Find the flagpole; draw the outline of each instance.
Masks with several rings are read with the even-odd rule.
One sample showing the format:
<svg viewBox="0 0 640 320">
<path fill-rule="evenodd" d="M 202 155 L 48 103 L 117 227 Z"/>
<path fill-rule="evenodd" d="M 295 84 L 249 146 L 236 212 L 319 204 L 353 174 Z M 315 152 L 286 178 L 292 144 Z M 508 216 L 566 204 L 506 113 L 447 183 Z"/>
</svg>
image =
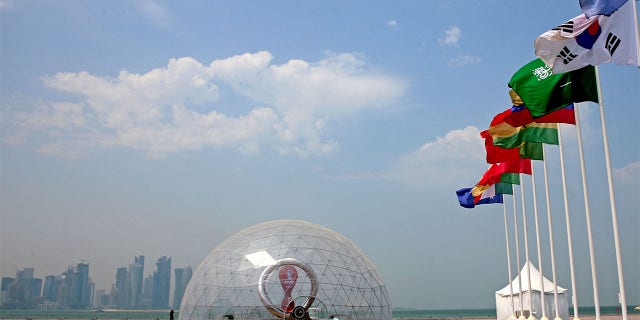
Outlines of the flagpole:
<svg viewBox="0 0 640 320">
<path fill-rule="evenodd" d="M 580 159 L 583 190 L 583 195 L 585 207 L 585 214 L 586 218 L 589 247 L 591 270 L 592 277 L 593 291 L 595 314 L 595 320 L 600 320 L 600 308 L 599 299 L 597 278 L 595 260 L 595 255 L 592 232 L 589 199 L 585 165 L 580 122 L 578 109 L 577 104 L 575 110 L 577 136 Z"/>
<path fill-rule="evenodd" d="M 507 254 L 508 270 L 508 278 L 510 290 L 510 295 L 511 309 L 512 313 L 511 320 L 516 319 L 515 314 L 515 310 L 513 298 L 513 289 L 512 278 L 511 261 L 510 254 L 509 235 L 508 231 L 507 212 L 506 205 L 503 200 L 503 211 L 505 232 L 506 250 Z M 515 203 L 515 198 L 514 201 Z"/>
<path fill-rule="evenodd" d="M 563 146 L 561 130 L 559 125 L 559 130 L 558 134 L 561 171 L 561 175 L 563 188 L 564 203 L 566 227 L 568 248 L 569 254 L 570 271 L 572 291 L 572 301 L 574 312 L 574 320 L 580 320 L 579 315 L 577 299 L 577 295 L 575 274 L 574 257 L 572 241 L 572 233 L 570 219 L 567 188 L 565 167 L 564 163 Z M 576 119 L 578 118 L 576 114 Z"/>
<path fill-rule="evenodd" d="M 523 314 L 523 299 L 521 274 L 520 263 L 519 240 L 518 230 L 519 228 L 518 224 L 517 211 L 516 199 L 515 198 L 516 194 L 514 192 L 513 199 L 514 220 L 515 238 L 516 252 L 518 268 L 518 283 L 519 297 L 520 315 L 519 320 L 526 320 Z M 522 184 L 522 181 L 519 183 Z"/>
<path fill-rule="evenodd" d="M 545 181 L 545 185 L 546 201 L 547 211 L 548 227 L 550 247 L 551 261 L 552 268 L 554 301 L 555 316 L 554 320 L 561 320 L 559 313 L 557 283 L 555 259 L 555 254 L 552 219 L 550 201 L 550 197 L 548 175 L 546 161 L 543 161 L 543 166 Z M 543 144 L 543 158 L 547 158 L 544 149 L 545 149 Z M 558 125 L 558 131 L 560 126 Z M 558 132 L 558 136 L 561 134 Z"/>
<path fill-rule="evenodd" d="M 598 93 L 598 97 L 602 132 L 603 140 L 609 192 L 610 203 L 614 237 L 618 277 L 620 291 L 619 294 L 619 301 L 621 305 L 623 320 L 627 320 L 627 310 L 623 271 L 619 235 L 617 214 L 613 182 L 609 147 L 604 110 L 604 107 L 600 82 L 599 70 L 598 66 L 595 66 L 595 71 Z M 636 25 L 637 23 L 637 12 L 636 14 Z"/>
<path fill-rule="evenodd" d="M 532 165 L 532 173 L 531 177 L 532 183 L 533 203 L 534 213 L 535 226 L 536 238 L 537 249 L 538 263 L 538 267 L 540 274 L 540 294 L 542 313 L 542 318 L 539 320 L 548 320 L 546 313 L 545 295 L 544 282 L 544 276 L 542 263 L 541 246 L 540 242 L 539 221 L 538 217 L 537 196 L 533 164 Z M 544 143 L 542 146 L 544 156 Z"/>
<path fill-rule="evenodd" d="M 637 64 L 639 69 L 640 67 L 640 31 L 638 23 L 638 21 L 637 6 L 636 1 L 632 1 L 633 6 L 634 18 L 635 35 L 636 41 L 637 61 L 636 66 Z"/>
<path fill-rule="evenodd" d="M 536 319 L 532 311 L 532 289 L 531 280 L 530 263 L 528 241 L 527 222 L 526 213 L 526 209 L 524 193 L 524 182 L 521 178 L 521 197 L 522 209 L 523 225 L 524 237 L 525 255 L 527 272 L 528 280 L 528 291 L 529 297 L 528 295 L 529 305 L 529 315 L 528 320 L 534 320 Z M 533 165 L 532 167 L 532 178 L 533 176 Z"/>
</svg>

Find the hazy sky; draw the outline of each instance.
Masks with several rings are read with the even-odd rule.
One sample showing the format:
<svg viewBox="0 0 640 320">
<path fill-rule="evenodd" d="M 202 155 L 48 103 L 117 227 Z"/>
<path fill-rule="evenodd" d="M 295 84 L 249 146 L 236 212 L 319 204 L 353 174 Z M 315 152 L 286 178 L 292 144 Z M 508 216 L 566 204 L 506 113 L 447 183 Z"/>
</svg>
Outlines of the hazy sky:
<svg viewBox="0 0 640 320">
<path fill-rule="evenodd" d="M 508 284 L 502 205 L 486 205 L 470 210 L 459 207 L 454 190 L 475 185 L 487 167 L 479 131 L 486 129 L 494 115 L 510 107 L 507 84 L 514 72 L 534 58 L 533 40 L 543 32 L 580 14 L 579 1 L 391 1 L 22 1 L 0 0 L 0 161 L 0 275 L 11 276 L 24 267 L 35 267 L 37 277 L 64 272 L 67 266 L 87 259 L 97 289 L 108 289 L 115 280 L 116 268 L 129 265 L 136 254 L 146 256 L 145 274 L 151 273 L 159 256 L 172 256 L 173 267 L 196 266 L 222 241 L 243 228 L 273 219 L 300 219 L 323 225 L 349 238 L 363 250 L 380 271 L 395 307 L 457 308 L 494 307 L 494 292 Z M 616 192 L 628 303 L 640 305 L 640 134 L 638 113 L 640 104 L 640 74 L 636 67 L 607 64 L 600 67 Z M 618 286 L 598 105 L 590 103 L 578 106 L 583 128 L 601 305 L 616 305 Z M 563 125 L 578 283 L 580 305 L 593 305 L 593 298 L 575 128 Z M 547 146 L 559 284 L 571 288 L 557 146 Z M 543 175 L 536 178 L 545 275 L 551 277 Z M 530 255 L 537 265 L 530 179 L 526 178 Z M 535 163 L 535 172 L 542 173 L 542 162 Z"/>
</svg>

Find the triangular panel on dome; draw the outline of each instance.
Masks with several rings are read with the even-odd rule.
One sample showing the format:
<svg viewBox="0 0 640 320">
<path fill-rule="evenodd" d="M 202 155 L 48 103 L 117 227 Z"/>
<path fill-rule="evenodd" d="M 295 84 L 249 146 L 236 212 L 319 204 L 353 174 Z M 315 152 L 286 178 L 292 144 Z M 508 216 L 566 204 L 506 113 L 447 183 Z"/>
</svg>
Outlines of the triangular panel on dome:
<svg viewBox="0 0 640 320">
<path fill-rule="evenodd" d="M 196 270 L 185 292 L 180 309 L 180 319 L 207 319 L 224 320 L 237 319 L 250 320 L 284 318 L 295 320 L 329 319 L 334 315 L 336 319 L 367 320 L 391 320 L 391 308 L 385 286 L 375 267 L 355 244 L 343 236 L 327 228 L 304 221 L 290 220 L 277 220 L 263 223 L 241 230 L 214 249 Z M 298 313 L 295 308 L 302 308 L 302 313 Z"/>
</svg>

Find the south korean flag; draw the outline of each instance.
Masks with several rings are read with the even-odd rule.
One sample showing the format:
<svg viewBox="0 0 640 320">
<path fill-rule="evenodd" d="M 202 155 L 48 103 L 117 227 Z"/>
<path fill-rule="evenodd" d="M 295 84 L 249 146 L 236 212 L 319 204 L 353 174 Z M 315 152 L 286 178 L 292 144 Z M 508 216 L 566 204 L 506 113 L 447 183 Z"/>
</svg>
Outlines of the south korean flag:
<svg viewBox="0 0 640 320">
<path fill-rule="evenodd" d="M 599 15 L 588 18 L 583 14 L 540 35 L 535 41 L 534 45 L 536 55 L 544 61 L 547 65 L 551 66 L 554 73 L 561 73 L 579 69 L 588 65 L 595 65 L 612 61 L 617 64 L 632 65 L 640 66 L 640 58 L 637 41 L 634 30 L 633 0 L 629 0 L 621 7 L 609 16 Z"/>
</svg>

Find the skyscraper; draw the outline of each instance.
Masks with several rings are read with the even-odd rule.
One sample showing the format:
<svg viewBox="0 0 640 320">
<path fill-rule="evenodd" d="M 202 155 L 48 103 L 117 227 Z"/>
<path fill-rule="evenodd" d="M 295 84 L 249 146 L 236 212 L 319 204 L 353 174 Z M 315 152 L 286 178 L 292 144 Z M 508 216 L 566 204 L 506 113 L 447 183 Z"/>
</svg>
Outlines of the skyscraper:
<svg viewBox="0 0 640 320">
<path fill-rule="evenodd" d="M 8 304 L 8 308 L 34 308 L 37 301 L 34 299 L 41 296 L 42 280 L 34 277 L 34 268 L 25 268 L 22 270 L 17 271 L 15 279 L 7 285 L 6 291 L 5 306 Z"/>
<path fill-rule="evenodd" d="M 174 268 L 175 274 L 175 281 L 173 303 L 173 309 L 179 309 L 185 290 L 191 278 L 192 274 L 192 268 L 189 266 L 185 268 Z"/>
<path fill-rule="evenodd" d="M 164 309 L 168 308 L 169 304 L 170 281 L 171 273 L 171 257 L 167 258 L 166 256 L 162 256 L 156 263 L 157 269 L 154 273 L 152 302 L 152 309 Z"/>
<path fill-rule="evenodd" d="M 134 263 L 130 264 L 127 274 L 125 286 L 126 286 L 126 307 L 130 309 L 134 309 L 142 307 L 142 292 L 143 278 L 144 260 L 144 256 L 140 256 L 134 257 Z"/>
<path fill-rule="evenodd" d="M 55 276 L 53 275 L 47 275 L 45 278 L 43 293 L 44 298 L 50 301 L 55 301 L 56 296 L 55 287 Z"/>
<path fill-rule="evenodd" d="M 92 294 L 90 291 L 91 288 L 89 276 L 89 264 L 85 263 L 78 263 L 76 266 L 76 270 L 72 275 L 70 291 L 69 303 L 70 307 L 74 308 L 83 309 L 89 307 L 91 304 L 91 298 Z"/>
<path fill-rule="evenodd" d="M 114 303 L 117 309 L 124 309 L 126 306 L 126 289 L 127 267 L 122 267 L 117 269 L 116 276 L 115 290 L 114 299 Z"/>
</svg>

